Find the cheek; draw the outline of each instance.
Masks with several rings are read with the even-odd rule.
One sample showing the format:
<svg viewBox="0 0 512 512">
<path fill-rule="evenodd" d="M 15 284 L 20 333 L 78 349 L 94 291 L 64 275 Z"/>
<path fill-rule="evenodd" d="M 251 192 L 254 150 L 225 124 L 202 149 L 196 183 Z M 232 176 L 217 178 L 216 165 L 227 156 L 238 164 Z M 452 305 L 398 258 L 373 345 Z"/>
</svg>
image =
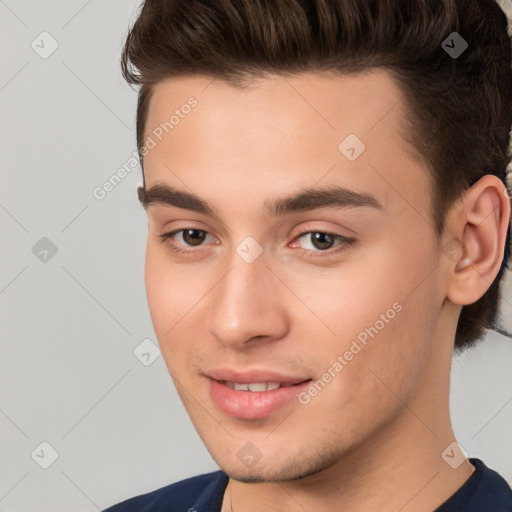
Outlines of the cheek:
<svg viewBox="0 0 512 512">
<path fill-rule="evenodd" d="M 395 244 L 389 244 L 373 249 L 371 254 L 360 253 L 358 258 L 324 281 L 321 290 L 309 296 L 311 308 L 329 329 L 323 329 L 322 345 L 324 349 L 323 365 L 326 372 L 341 357 L 342 368 L 333 381 L 333 394 L 329 396 L 335 406 L 336 401 L 371 404 L 379 407 L 390 400 L 397 401 L 386 385 L 405 400 L 418 388 L 428 364 L 430 350 L 438 313 L 440 292 L 440 282 L 431 251 L 427 246 L 418 251 L 414 244 L 404 244 L 404 250 L 399 250 Z"/>
<path fill-rule="evenodd" d="M 401 322 L 400 315 L 396 310 L 414 298 L 412 292 L 425 277 L 432 267 L 425 256 L 421 259 L 414 259 L 408 254 L 399 250 L 392 244 L 376 244 L 370 249 L 361 249 L 335 267 L 327 268 L 316 268 L 310 264 L 308 271 L 290 267 L 282 270 L 283 280 L 290 284 L 294 292 L 302 301 L 311 314 L 304 315 L 304 308 L 296 307 L 296 323 L 306 322 L 311 327 L 319 326 L 327 337 L 331 334 L 340 339 L 350 339 L 376 323 L 380 332 L 388 331 L 391 325 Z"/>
<path fill-rule="evenodd" d="M 163 350 L 175 336 L 181 325 L 182 321 L 206 291 L 201 288 L 201 280 L 191 272 L 189 266 L 172 262 L 165 250 L 158 246 L 159 242 L 148 240 L 145 263 L 145 283 L 148 305 L 155 332 Z"/>
<path fill-rule="evenodd" d="M 187 327 L 188 315 L 193 307 L 197 303 L 202 292 L 198 287 L 199 282 L 190 275 L 186 265 L 180 265 L 172 262 L 164 250 L 154 242 L 148 241 L 145 264 L 145 285 L 149 310 L 153 326 L 163 358 L 168 370 L 174 381 L 178 392 L 182 400 L 187 401 L 187 395 L 182 393 L 179 382 L 174 379 L 183 372 L 183 368 L 189 368 L 187 350 L 190 344 L 179 341 L 190 338 L 190 326 Z"/>
<path fill-rule="evenodd" d="M 435 255 L 428 243 L 395 237 L 392 241 L 373 244 L 371 249 L 362 249 L 335 268 L 314 269 L 301 275 L 296 271 L 287 270 L 286 282 L 291 283 L 294 292 L 307 305 L 308 313 L 298 307 L 295 312 L 295 323 L 321 340 L 325 355 L 330 359 L 324 359 L 324 364 L 332 363 L 337 356 L 350 349 L 354 340 L 363 348 L 354 359 L 363 360 L 387 361 L 399 373 L 407 360 L 411 364 L 413 354 L 427 350 L 436 319 L 434 314 L 441 296 L 439 275 L 436 270 Z"/>
</svg>

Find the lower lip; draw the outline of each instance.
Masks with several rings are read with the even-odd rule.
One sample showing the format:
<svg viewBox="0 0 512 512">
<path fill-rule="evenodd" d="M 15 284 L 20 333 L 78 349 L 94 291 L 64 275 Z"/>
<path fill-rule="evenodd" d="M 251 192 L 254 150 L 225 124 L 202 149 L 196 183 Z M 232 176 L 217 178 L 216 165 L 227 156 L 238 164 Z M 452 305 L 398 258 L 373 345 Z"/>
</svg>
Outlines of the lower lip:
<svg viewBox="0 0 512 512">
<path fill-rule="evenodd" d="M 215 404 L 225 413 L 233 417 L 241 419 L 257 419 L 269 416 L 295 398 L 302 391 L 310 385 L 311 379 L 302 383 L 280 388 L 274 390 L 261 392 L 241 391 L 232 389 L 220 382 L 210 378 L 210 395 Z"/>
</svg>

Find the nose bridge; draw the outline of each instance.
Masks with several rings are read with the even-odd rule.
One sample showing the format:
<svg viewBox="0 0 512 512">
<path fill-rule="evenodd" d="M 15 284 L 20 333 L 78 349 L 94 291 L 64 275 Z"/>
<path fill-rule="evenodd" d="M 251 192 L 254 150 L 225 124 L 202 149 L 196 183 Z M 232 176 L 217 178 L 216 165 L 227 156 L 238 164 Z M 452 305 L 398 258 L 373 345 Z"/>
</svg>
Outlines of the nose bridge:
<svg viewBox="0 0 512 512">
<path fill-rule="evenodd" d="M 226 272 L 211 294 L 209 322 L 209 331 L 225 344 L 243 344 L 255 336 L 281 336 L 286 326 L 286 314 L 284 310 L 284 305 L 279 299 L 281 292 L 278 287 L 283 286 L 275 277 L 267 266 L 268 262 L 260 248 L 259 253 L 255 252 L 257 248 L 251 240 L 244 240 L 236 247 L 226 266 Z"/>
</svg>

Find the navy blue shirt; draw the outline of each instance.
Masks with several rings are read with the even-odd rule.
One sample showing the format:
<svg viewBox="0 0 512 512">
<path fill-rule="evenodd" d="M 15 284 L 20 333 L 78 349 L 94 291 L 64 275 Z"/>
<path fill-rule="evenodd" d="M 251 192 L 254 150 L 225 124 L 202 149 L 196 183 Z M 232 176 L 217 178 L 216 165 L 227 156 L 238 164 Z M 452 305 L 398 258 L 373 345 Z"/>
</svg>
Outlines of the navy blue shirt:
<svg viewBox="0 0 512 512">
<path fill-rule="evenodd" d="M 108 508 L 102 512 L 220 512 L 224 493 L 229 478 L 222 470 L 213 472 L 189 478 L 166 486 L 151 492 L 133 497 Z M 512 512 L 512 492 L 510 487 L 504 479 L 496 472 L 485 465 L 479 458 L 468 459 L 476 468 L 465 483 L 447 500 L 433 512 Z"/>
</svg>

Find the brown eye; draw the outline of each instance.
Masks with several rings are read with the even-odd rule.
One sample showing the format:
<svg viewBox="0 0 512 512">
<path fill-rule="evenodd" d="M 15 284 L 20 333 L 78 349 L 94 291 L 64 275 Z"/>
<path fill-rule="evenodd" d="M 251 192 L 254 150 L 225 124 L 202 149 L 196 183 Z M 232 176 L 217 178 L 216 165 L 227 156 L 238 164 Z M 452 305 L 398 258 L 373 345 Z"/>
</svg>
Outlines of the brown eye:
<svg viewBox="0 0 512 512">
<path fill-rule="evenodd" d="M 302 253 L 308 256 L 316 257 L 333 255 L 345 250 L 355 245 L 356 241 L 355 239 L 336 234 L 320 231 L 308 231 L 300 234 L 295 240 L 299 240 L 303 239 L 309 242 L 309 247 L 301 246 L 299 250 Z M 334 244 L 337 240 L 338 244 Z"/>
<path fill-rule="evenodd" d="M 206 236 L 206 232 L 201 230 L 195 229 L 186 229 L 182 230 L 183 235 L 182 236 L 184 241 L 187 245 L 196 246 L 200 245 L 205 240 Z"/>
<path fill-rule="evenodd" d="M 334 242 L 334 237 L 326 233 L 320 232 L 313 232 L 309 235 L 313 235 L 311 239 L 314 246 L 319 249 L 327 249 L 331 248 Z"/>
<path fill-rule="evenodd" d="M 168 246 L 173 252 L 184 254 L 195 252 L 194 248 L 197 247 L 201 248 L 205 239 L 210 234 L 206 231 L 194 228 L 184 228 L 168 233 L 157 235 L 161 238 L 161 242 Z M 181 235 L 182 241 L 174 239 L 179 235 Z"/>
<path fill-rule="evenodd" d="M 328 250 L 333 246 L 335 241 L 338 240 L 340 245 L 344 243 L 348 243 L 354 240 L 340 235 L 318 231 L 309 231 L 301 234 L 297 237 L 297 240 L 303 239 L 309 242 L 312 249 Z"/>
</svg>

